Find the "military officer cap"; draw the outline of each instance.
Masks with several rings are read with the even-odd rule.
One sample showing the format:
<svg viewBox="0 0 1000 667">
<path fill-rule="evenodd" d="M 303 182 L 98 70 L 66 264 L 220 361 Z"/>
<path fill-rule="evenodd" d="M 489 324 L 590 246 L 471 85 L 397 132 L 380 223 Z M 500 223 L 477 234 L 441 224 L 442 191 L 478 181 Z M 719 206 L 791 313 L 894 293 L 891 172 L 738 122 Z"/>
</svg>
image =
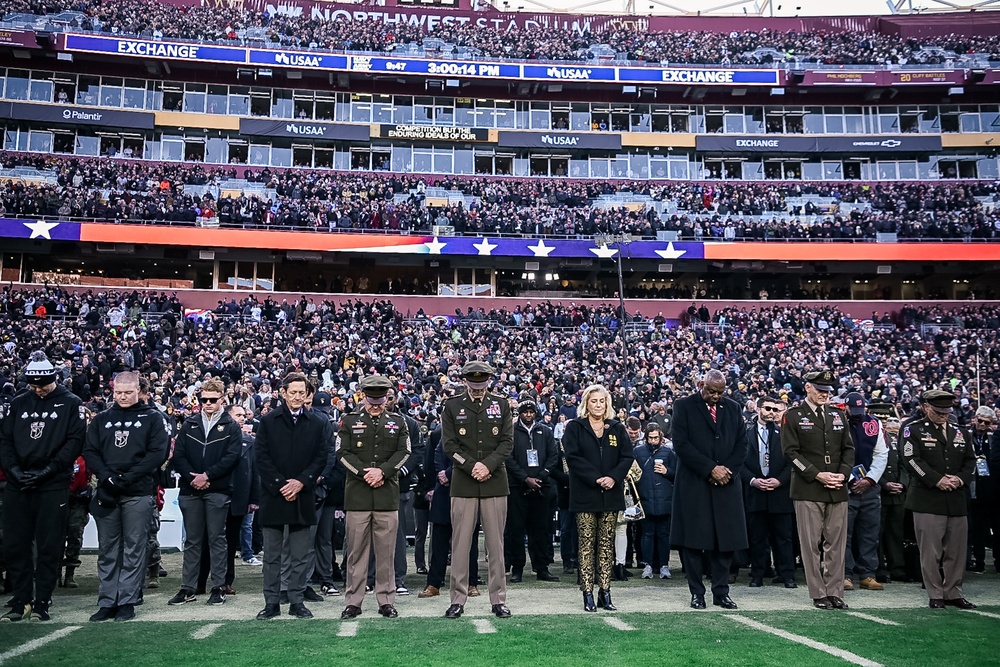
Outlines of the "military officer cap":
<svg viewBox="0 0 1000 667">
<path fill-rule="evenodd" d="M 536 404 L 533 400 L 529 399 L 522 399 L 518 404 L 518 413 L 521 414 L 528 412 L 537 412 L 537 408 Z"/>
<path fill-rule="evenodd" d="M 361 380 L 360 384 L 360 388 L 365 395 L 368 402 L 372 404 L 380 404 L 386 401 L 386 395 L 393 385 L 389 379 L 383 376 L 377 375 L 369 375 Z"/>
<path fill-rule="evenodd" d="M 490 380 L 496 371 L 487 363 L 479 361 L 469 361 L 462 367 L 461 374 L 471 388 L 477 390 L 487 388 Z"/>
<path fill-rule="evenodd" d="M 827 369 L 815 370 L 804 375 L 803 379 L 812 384 L 819 390 L 827 392 L 834 391 L 835 378 L 833 372 Z"/>
<path fill-rule="evenodd" d="M 956 399 L 956 395 L 950 392 L 938 389 L 932 389 L 923 393 L 922 398 L 934 411 L 943 414 L 950 414 L 953 410 Z"/>
<path fill-rule="evenodd" d="M 896 417 L 896 413 L 892 404 L 878 400 L 874 400 L 869 403 L 868 408 L 869 413 L 881 418 Z"/>
</svg>

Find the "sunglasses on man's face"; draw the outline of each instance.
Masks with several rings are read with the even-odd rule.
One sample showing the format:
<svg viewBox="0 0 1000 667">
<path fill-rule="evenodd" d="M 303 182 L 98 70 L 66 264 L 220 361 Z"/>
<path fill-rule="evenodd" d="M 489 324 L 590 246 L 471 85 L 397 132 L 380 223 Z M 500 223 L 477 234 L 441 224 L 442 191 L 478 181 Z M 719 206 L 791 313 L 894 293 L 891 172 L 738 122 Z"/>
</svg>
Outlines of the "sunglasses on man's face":
<svg viewBox="0 0 1000 667">
<path fill-rule="evenodd" d="M 222 400 L 222 397 L 205 397 L 201 396 L 197 398 L 199 402 L 205 404 L 215 404 Z"/>
<path fill-rule="evenodd" d="M 778 411 L 779 408 L 770 406 L 762 406 L 758 409 L 761 411 L 768 412 L 773 412 Z"/>
<path fill-rule="evenodd" d="M 978 418 L 974 421 L 979 424 L 990 425 L 992 424 L 992 421 L 988 419 L 984 419 Z"/>
</svg>

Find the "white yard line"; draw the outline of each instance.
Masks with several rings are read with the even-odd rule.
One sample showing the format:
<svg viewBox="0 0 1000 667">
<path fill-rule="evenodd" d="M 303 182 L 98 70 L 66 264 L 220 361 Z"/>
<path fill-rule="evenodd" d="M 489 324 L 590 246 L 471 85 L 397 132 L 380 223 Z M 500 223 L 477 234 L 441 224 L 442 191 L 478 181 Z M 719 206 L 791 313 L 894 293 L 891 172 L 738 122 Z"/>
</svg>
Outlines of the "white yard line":
<svg viewBox="0 0 1000 667">
<path fill-rule="evenodd" d="M 622 631 L 632 631 L 636 629 L 634 627 L 615 617 L 605 616 L 602 620 L 608 625 L 613 628 Z"/>
<path fill-rule="evenodd" d="M 43 646 L 66 636 L 82 627 L 80 626 L 69 626 L 60 629 L 46 636 L 33 640 L 0 654 L 0 666 L 11 659 L 31 652 Z"/>
<path fill-rule="evenodd" d="M 224 624 L 218 623 L 211 623 L 213 624 L 208 624 L 192 632 L 191 637 L 195 640 L 202 640 L 210 637 Z"/>
<path fill-rule="evenodd" d="M 337 637 L 353 637 L 357 634 L 359 622 L 342 622 L 337 633 Z"/>
<path fill-rule="evenodd" d="M 1000 614 L 998 614 L 987 612 L 975 610 L 964 610 L 970 613 L 990 618 L 995 619 L 1000 619 Z"/>
<path fill-rule="evenodd" d="M 814 649 L 824 652 L 861 667 L 885 667 L 879 663 L 842 649 L 837 648 L 812 639 L 763 624 L 743 616 L 728 613 L 725 617 L 753 628 Z"/>
<path fill-rule="evenodd" d="M 491 634 L 496 633 L 496 629 L 489 619 L 473 619 L 472 622 L 475 627 L 478 634 Z"/>
<path fill-rule="evenodd" d="M 848 615 L 880 624 L 890 626 L 900 626 L 901 624 L 897 622 L 855 611 L 850 611 L 846 614 Z"/>
</svg>

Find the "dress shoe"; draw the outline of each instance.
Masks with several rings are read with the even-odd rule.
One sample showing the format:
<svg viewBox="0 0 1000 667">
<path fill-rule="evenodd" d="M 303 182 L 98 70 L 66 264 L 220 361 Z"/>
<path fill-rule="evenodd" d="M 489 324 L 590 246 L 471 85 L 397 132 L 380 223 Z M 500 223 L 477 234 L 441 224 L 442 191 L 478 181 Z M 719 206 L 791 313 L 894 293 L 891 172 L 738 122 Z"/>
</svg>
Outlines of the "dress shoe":
<svg viewBox="0 0 1000 667">
<path fill-rule="evenodd" d="M 114 619 L 117 611 L 117 607 L 113 606 L 111 607 L 102 607 L 94 614 L 89 617 L 89 622 L 101 622 Z"/>
<path fill-rule="evenodd" d="M 347 605 L 342 612 L 341 617 L 343 619 L 351 619 L 355 618 L 360 615 L 361 615 L 362 611 L 360 607 L 355 605 Z"/>
<path fill-rule="evenodd" d="M 738 608 L 737 604 L 727 595 L 727 596 L 720 597 L 713 600 L 713 605 L 721 607 L 728 610 L 734 610 Z"/>
<path fill-rule="evenodd" d="M 537 579 L 541 581 L 548 582 L 560 582 L 559 578 L 551 573 L 547 568 L 543 568 L 537 572 Z"/>
<path fill-rule="evenodd" d="M 125 622 L 135 618 L 135 614 L 134 605 L 130 604 L 124 604 L 119 606 L 118 607 L 114 619 L 117 622 Z"/>
<path fill-rule="evenodd" d="M 398 612 L 395 607 L 391 604 L 384 604 L 379 607 L 378 613 L 384 617 L 389 618 L 398 618 Z"/>
<path fill-rule="evenodd" d="M 945 609 L 945 601 L 942 599 L 929 599 L 929 608 L 937 610 L 938 609 Z"/>
<path fill-rule="evenodd" d="M 795 589 L 797 588 L 797 584 L 794 579 L 790 579 L 785 581 L 783 585 L 787 589 Z"/>
<path fill-rule="evenodd" d="M 829 610 L 833 609 L 833 608 L 828 598 L 819 598 L 813 600 L 814 607 L 820 609 Z"/>
<path fill-rule="evenodd" d="M 311 586 L 307 586 L 303 594 L 304 600 L 312 602 L 321 602 L 326 601 L 324 597 L 316 592 Z"/>
<path fill-rule="evenodd" d="M 453 604 L 446 610 L 445 617 L 448 618 L 456 619 L 461 617 L 464 611 L 464 606 L 459 604 Z"/>
<path fill-rule="evenodd" d="M 694 609 L 706 609 L 706 603 L 703 595 L 692 595 L 690 607 Z"/>
<path fill-rule="evenodd" d="M 521 583 L 523 579 L 523 572 L 520 570 L 512 570 L 510 578 L 510 583 Z"/>
<path fill-rule="evenodd" d="M 863 590 L 870 590 L 877 591 L 884 590 L 884 586 L 873 578 L 871 577 L 865 577 L 860 582 L 860 588 Z"/>
<path fill-rule="evenodd" d="M 946 606 L 953 606 L 965 610 L 975 609 L 976 605 L 972 603 L 963 597 L 962 598 L 950 599 L 943 600 Z"/>
<path fill-rule="evenodd" d="M 748 587 L 752 588 L 763 587 L 763 578 L 751 578 L 749 582 Z"/>
<path fill-rule="evenodd" d="M 281 614 L 279 605 L 275 604 L 266 604 L 264 608 L 256 615 L 256 620 L 265 620 L 277 617 Z"/>
<path fill-rule="evenodd" d="M 432 597 L 440 596 L 440 589 L 437 587 L 428 585 L 416 596 L 420 599 L 424 599 Z"/>
<path fill-rule="evenodd" d="M 596 612 L 597 608 L 595 602 L 594 597 L 592 592 L 583 592 L 583 600 L 584 610 L 588 612 Z"/>
<path fill-rule="evenodd" d="M 289 615 L 297 618 L 304 619 L 313 618 L 312 612 L 302 603 L 294 603 L 290 605 L 288 612 Z"/>
<path fill-rule="evenodd" d="M 599 589 L 597 599 L 598 606 L 608 611 L 617 611 L 616 607 L 613 603 L 611 597 L 610 590 Z"/>
<path fill-rule="evenodd" d="M 854 589 L 854 585 L 852 579 L 848 578 L 844 578 L 844 590 L 847 591 L 853 591 Z"/>
<path fill-rule="evenodd" d="M 508 618 L 512 616 L 511 612 L 508 607 L 504 604 L 494 604 L 491 608 L 492 613 L 499 618 Z"/>
<path fill-rule="evenodd" d="M 828 599 L 831 605 L 834 609 L 843 610 L 850 608 L 845 601 L 841 598 L 836 596 L 829 596 Z"/>
<path fill-rule="evenodd" d="M 481 594 L 477 586 L 470 586 L 468 590 L 467 597 L 479 597 Z"/>
</svg>

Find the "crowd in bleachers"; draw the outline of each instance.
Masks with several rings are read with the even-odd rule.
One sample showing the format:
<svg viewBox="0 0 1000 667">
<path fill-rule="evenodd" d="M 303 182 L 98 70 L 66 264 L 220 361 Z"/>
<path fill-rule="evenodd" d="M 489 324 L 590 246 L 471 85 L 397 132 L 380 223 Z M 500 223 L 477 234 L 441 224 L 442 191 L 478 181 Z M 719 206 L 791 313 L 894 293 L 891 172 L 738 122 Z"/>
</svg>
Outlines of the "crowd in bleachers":
<svg viewBox="0 0 1000 667">
<path fill-rule="evenodd" d="M 951 57 L 932 46 L 955 54 L 986 53 L 993 60 L 1000 60 L 1000 37 L 954 34 L 907 39 L 896 34 L 864 33 L 845 31 L 735 31 L 722 34 L 696 31 L 644 32 L 619 27 L 593 33 L 541 27 L 511 29 L 456 22 L 439 25 L 431 33 L 423 26 L 402 23 L 386 24 L 379 21 L 313 20 L 307 10 L 296 16 L 253 11 L 239 5 L 178 7 L 150 0 L 5 0 L 0 6 L 3 15 L 14 13 L 52 14 L 67 10 L 85 12 L 81 20 L 73 20 L 67 28 L 160 39 L 235 42 L 258 36 L 262 45 L 296 48 L 385 52 L 432 36 L 465 49 L 464 54 L 502 58 L 563 61 L 593 58 L 596 45 L 603 45 L 636 61 L 733 65 L 774 63 L 795 59 L 804 62 L 831 64 L 883 64 L 944 63 Z M 452 55 L 463 57 L 462 50 Z"/>
<path fill-rule="evenodd" d="M 59 364 L 65 379 L 86 401 L 107 401 L 109 380 L 116 371 L 133 368 L 150 375 L 158 402 L 172 410 L 188 407 L 199 382 L 212 375 L 256 395 L 274 390 L 271 380 L 294 368 L 303 371 L 324 389 L 349 401 L 360 374 L 375 372 L 397 376 L 418 417 L 426 420 L 441 389 L 458 380 L 458 370 L 469 355 L 489 358 L 498 369 L 498 389 L 505 392 L 536 391 L 544 405 L 552 398 L 558 403 L 592 381 L 608 384 L 624 397 L 626 410 L 648 411 L 650 404 L 692 390 L 692 375 L 712 365 L 730 377 L 730 393 L 740 401 L 772 391 L 800 399 L 802 370 L 821 363 L 836 369 L 844 392 L 853 389 L 912 408 L 920 387 L 947 385 L 974 406 L 978 370 L 984 404 L 1000 408 L 1000 307 L 974 303 L 957 308 L 926 305 L 907 306 L 898 312 L 846 313 L 838 308 L 782 304 L 709 310 L 708 304 L 692 304 L 681 323 L 629 313 L 629 359 L 623 362 L 619 333 L 623 320 L 616 305 L 594 307 L 580 303 L 537 301 L 510 309 L 491 307 L 458 311 L 445 322 L 433 312 L 401 313 L 389 301 L 282 299 L 244 295 L 220 302 L 212 315 L 185 318 L 181 301 L 165 293 L 130 291 L 73 294 L 58 288 L 6 289 L 0 295 L 1 376 L 11 381 L 29 350 L 43 348 Z M 61 318 L 33 316 L 39 305 Z M 877 327 L 862 326 L 860 318 L 870 318 Z M 630 388 L 625 374 L 636 376 Z"/>
<path fill-rule="evenodd" d="M 674 231 L 685 240 L 848 239 L 873 241 L 878 233 L 896 233 L 899 238 L 990 239 L 1000 236 L 1000 208 L 992 206 L 1000 196 L 996 182 L 777 183 L 713 183 L 547 180 L 476 177 L 433 177 L 324 171 L 219 168 L 146 162 L 69 158 L 32 154 L 0 153 L 0 167 L 28 166 L 40 169 L 47 179 L 41 182 L 11 181 L 0 186 L 0 216 L 73 218 L 112 222 L 150 222 L 193 223 L 199 218 L 218 218 L 222 226 L 329 231 L 379 230 L 429 232 L 434 225 L 452 226 L 458 234 L 479 235 L 504 234 L 572 236 L 627 232 L 637 237 L 653 238 L 660 231 Z M 262 190 L 222 191 L 219 184 L 238 176 Z M 461 196 L 462 202 L 426 196 L 429 187 Z M 607 207 L 599 199 L 604 195 L 619 195 L 620 200 Z M 208 186 L 194 194 L 185 186 Z"/>
</svg>

